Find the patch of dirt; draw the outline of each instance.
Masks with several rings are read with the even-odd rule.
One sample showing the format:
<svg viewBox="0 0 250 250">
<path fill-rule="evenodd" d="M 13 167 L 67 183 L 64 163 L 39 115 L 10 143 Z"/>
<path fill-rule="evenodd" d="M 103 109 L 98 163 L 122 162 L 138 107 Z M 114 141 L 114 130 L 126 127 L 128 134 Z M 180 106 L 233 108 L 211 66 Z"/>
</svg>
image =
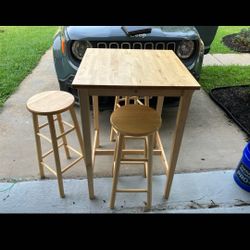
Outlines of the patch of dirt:
<svg viewBox="0 0 250 250">
<path fill-rule="evenodd" d="M 249 53 L 250 51 L 250 45 L 247 45 L 240 42 L 235 39 L 234 38 L 239 34 L 237 33 L 233 34 L 231 34 L 223 37 L 222 40 L 222 41 L 224 44 L 226 46 L 235 51 L 245 53 Z"/>
<path fill-rule="evenodd" d="M 211 98 L 222 108 L 223 108 L 230 118 L 231 118 L 239 125 L 241 129 L 247 133 L 248 137 L 250 137 L 250 86 L 248 85 L 246 86 L 238 86 L 228 87 L 216 88 L 214 89 L 209 93 Z"/>
</svg>

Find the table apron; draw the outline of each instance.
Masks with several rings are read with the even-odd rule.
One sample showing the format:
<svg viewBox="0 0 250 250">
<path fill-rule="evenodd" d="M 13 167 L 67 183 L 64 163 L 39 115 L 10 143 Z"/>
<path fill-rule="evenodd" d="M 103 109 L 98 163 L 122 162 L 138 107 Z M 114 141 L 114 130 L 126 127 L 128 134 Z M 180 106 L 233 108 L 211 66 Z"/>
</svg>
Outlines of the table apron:
<svg viewBox="0 0 250 250">
<path fill-rule="evenodd" d="M 186 91 L 195 91 L 192 89 L 188 90 L 178 89 L 168 89 L 170 90 L 164 89 L 137 89 L 129 88 L 131 89 L 123 88 L 115 89 L 99 88 L 95 88 L 89 89 L 79 88 L 80 93 L 82 91 L 87 92 L 87 95 L 92 96 L 122 96 L 134 96 L 132 95 L 141 96 L 170 96 L 168 97 L 175 96 L 183 96 Z"/>
</svg>

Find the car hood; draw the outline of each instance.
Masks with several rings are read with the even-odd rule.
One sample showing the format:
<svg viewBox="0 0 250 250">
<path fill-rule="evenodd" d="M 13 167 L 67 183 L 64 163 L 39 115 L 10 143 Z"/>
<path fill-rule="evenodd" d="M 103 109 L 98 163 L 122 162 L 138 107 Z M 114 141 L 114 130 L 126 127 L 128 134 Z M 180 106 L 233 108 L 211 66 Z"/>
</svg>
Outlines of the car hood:
<svg viewBox="0 0 250 250">
<path fill-rule="evenodd" d="M 90 41 L 95 39 L 108 40 L 116 40 L 116 38 L 122 39 L 126 39 L 129 37 L 125 33 L 121 28 L 121 26 L 66 26 L 65 30 L 70 40 L 78 40 L 85 39 Z M 152 26 L 152 30 L 150 34 L 146 34 L 146 38 L 151 39 L 158 39 L 173 40 L 189 39 L 194 40 L 198 38 L 199 34 L 194 26 Z M 149 26 L 144 26 L 147 27 Z"/>
</svg>

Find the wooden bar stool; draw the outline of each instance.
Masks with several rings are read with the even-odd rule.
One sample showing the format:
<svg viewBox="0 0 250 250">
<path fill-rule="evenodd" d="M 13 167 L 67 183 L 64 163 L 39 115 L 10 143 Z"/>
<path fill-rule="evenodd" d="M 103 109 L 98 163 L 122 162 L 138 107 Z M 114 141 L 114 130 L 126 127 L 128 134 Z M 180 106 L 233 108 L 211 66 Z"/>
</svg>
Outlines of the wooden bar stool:
<svg viewBox="0 0 250 250">
<path fill-rule="evenodd" d="M 149 101 L 150 97 L 148 96 L 116 96 L 115 99 L 114 108 L 113 112 L 114 111 L 119 108 L 123 105 L 126 105 L 131 104 L 131 100 L 133 104 L 144 105 L 149 106 Z M 132 136 L 134 137 L 128 136 L 124 136 L 123 145 L 124 150 L 126 146 L 126 140 L 132 139 L 136 139 L 143 140 L 144 142 L 145 148 L 146 150 L 146 141 L 147 137 L 145 136 L 136 136 L 138 137 Z M 111 127 L 110 136 L 110 141 L 115 141 L 115 140 L 117 133 L 117 132 L 112 125 Z M 148 176 L 147 175 L 146 164 L 144 164 L 144 177 Z M 147 152 L 144 149 L 144 156 L 146 157 Z M 113 170 L 112 172 L 112 177 L 113 175 Z"/>
<path fill-rule="evenodd" d="M 131 103 L 131 101 L 135 104 L 149 106 L 151 97 L 153 96 L 116 96 L 115 99 L 114 107 L 114 111 L 119 108 L 123 105 L 127 105 Z M 153 137 L 153 154 L 155 155 L 159 155 L 161 158 L 164 170 L 166 174 L 168 173 L 168 169 L 169 169 L 168 165 L 167 160 L 163 146 L 159 132 L 157 130 Z M 124 140 L 123 144 L 124 150 L 123 149 L 124 154 L 142 154 L 146 155 L 146 150 L 141 150 L 125 149 L 126 145 L 126 140 L 129 139 L 135 139 L 144 140 L 144 144 L 146 144 L 146 142 L 147 136 L 132 137 L 128 136 L 124 136 Z M 164 100 L 164 96 L 158 96 L 157 99 L 157 103 L 156 110 L 159 114 L 161 117 L 163 106 Z M 116 136 L 117 132 L 111 124 L 110 141 L 115 141 Z M 144 177 L 148 176 L 147 175 L 146 170 L 146 166 L 144 166 Z"/>
<path fill-rule="evenodd" d="M 37 150 L 37 154 L 39 165 L 39 169 L 41 178 L 45 178 L 44 171 L 44 166 L 57 177 L 60 195 L 63 199 L 64 193 L 62 174 L 82 159 L 84 154 L 82 137 L 77 119 L 74 108 L 74 98 L 72 94 L 62 91 L 46 91 L 33 96 L 28 100 L 26 105 L 28 110 L 32 113 L 35 137 Z M 69 160 L 71 158 L 69 150 L 70 150 L 77 154 L 79 157 L 68 165 L 62 170 L 60 160 L 58 149 L 63 145 L 65 152 L 66 156 Z M 80 145 L 81 153 L 72 147 L 67 143 L 66 135 L 75 130 Z M 56 171 L 51 167 L 45 163 L 44 158 L 51 154 L 54 151 L 54 157 L 55 161 Z M 41 137 L 47 141 L 52 144 L 52 149 L 42 155 Z M 64 111 L 69 111 L 74 125 L 62 120 L 61 113 L 66 112 Z M 49 125 L 50 134 L 51 138 L 49 138 L 40 132 L 40 130 Z M 48 122 L 43 124 L 39 125 L 38 115 L 47 116 Z M 54 123 L 57 119 L 61 135 L 56 135 L 55 123 Z M 68 125 L 69 129 L 65 131 L 64 125 Z M 61 137 L 62 143 L 58 144 L 58 141 Z"/>
<path fill-rule="evenodd" d="M 152 165 L 153 143 L 153 137 L 157 130 L 158 131 L 161 126 L 161 117 L 157 111 L 147 106 L 143 105 L 128 104 L 117 109 L 111 114 L 110 121 L 117 133 L 116 148 L 114 156 L 113 179 L 110 207 L 114 208 L 116 192 L 147 192 L 147 202 L 146 209 L 150 209 L 152 201 Z M 132 163 L 135 161 L 146 162 L 147 174 L 147 189 L 117 189 L 119 171 L 120 169 L 120 164 Z M 122 150 L 125 136 L 135 137 L 142 136 L 147 136 L 146 145 L 146 157 L 142 159 L 133 159 L 123 158 Z"/>
<path fill-rule="evenodd" d="M 149 106 L 149 101 L 150 97 L 148 96 L 141 97 L 137 96 L 116 96 L 115 99 L 114 107 L 113 111 L 115 111 L 115 110 L 123 105 L 127 105 L 132 103 L 130 102 L 133 101 L 133 104 L 136 104 Z M 115 131 L 113 127 L 114 126 L 111 126 L 110 137 L 110 141 L 115 141 Z"/>
</svg>

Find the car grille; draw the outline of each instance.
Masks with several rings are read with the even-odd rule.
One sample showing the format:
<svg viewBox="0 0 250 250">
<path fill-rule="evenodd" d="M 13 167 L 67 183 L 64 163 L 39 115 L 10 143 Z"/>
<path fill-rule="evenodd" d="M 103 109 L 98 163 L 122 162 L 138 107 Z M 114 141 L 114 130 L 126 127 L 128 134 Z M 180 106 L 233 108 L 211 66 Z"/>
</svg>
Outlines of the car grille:
<svg viewBox="0 0 250 250">
<path fill-rule="evenodd" d="M 171 50 L 175 51 L 176 49 L 176 43 L 174 42 L 150 42 L 130 42 L 115 42 L 111 41 L 113 42 L 91 42 L 92 46 L 96 48 L 110 48 L 133 49 L 152 49 L 167 50 Z"/>
</svg>

